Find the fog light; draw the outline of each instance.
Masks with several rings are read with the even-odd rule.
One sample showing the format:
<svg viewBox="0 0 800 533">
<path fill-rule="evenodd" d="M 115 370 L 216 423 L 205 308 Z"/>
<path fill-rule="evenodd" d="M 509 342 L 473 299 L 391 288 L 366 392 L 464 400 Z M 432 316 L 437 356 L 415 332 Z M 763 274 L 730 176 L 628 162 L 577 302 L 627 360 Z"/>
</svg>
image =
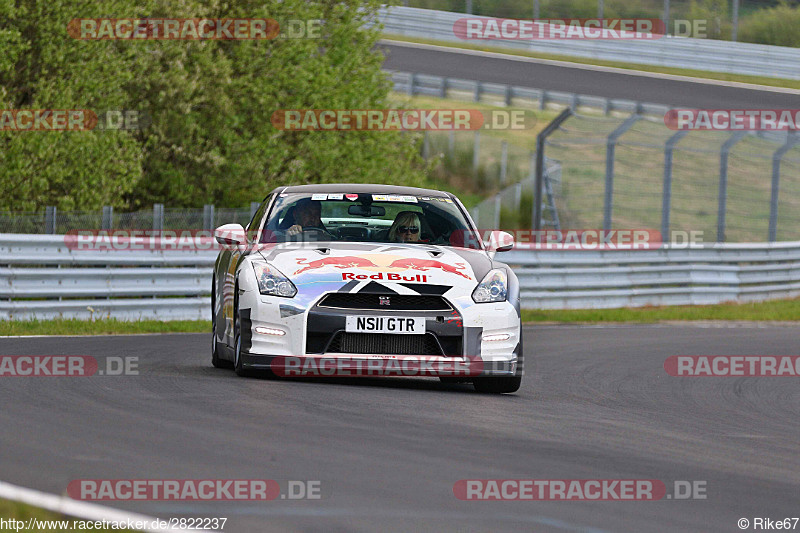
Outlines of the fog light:
<svg viewBox="0 0 800 533">
<path fill-rule="evenodd" d="M 504 333 L 494 334 L 483 335 L 482 340 L 485 341 L 504 341 L 510 339 L 510 334 Z"/>
<path fill-rule="evenodd" d="M 260 334 L 277 336 L 281 336 L 285 335 L 285 331 L 278 329 L 258 326 L 255 328 L 255 332 Z"/>
</svg>

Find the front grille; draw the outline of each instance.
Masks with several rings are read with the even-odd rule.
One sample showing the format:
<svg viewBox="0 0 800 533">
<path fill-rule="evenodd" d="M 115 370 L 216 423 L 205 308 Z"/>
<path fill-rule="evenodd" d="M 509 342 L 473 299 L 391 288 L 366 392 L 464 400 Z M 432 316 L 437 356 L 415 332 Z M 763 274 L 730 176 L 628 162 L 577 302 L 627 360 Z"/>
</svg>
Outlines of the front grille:
<svg viewBox="0 0 800 533">
<path fill-rule="evenodd" d="M 328 347 L 327 352 L 332 353 L 386 354 L 391 355 L 443 355 L 434 335 L 429 333 L 422 335 L 398 335 L 375 333 L 355 333 L 339 332 L 334 337 Z"/>
<path fill-rule="evenodd" d="M 373 294 L 369 293 L 332 293 L 325 296 L 319 303 L 319 307 L 329 308 L 398 311 L 418 310 L 425 311 L 449 311 L 453 309 L 447 301 L 442 296 L 428 295 Z M 388 297 L 390 305 L 380 305 L 379 297 Z"/>
</svg>

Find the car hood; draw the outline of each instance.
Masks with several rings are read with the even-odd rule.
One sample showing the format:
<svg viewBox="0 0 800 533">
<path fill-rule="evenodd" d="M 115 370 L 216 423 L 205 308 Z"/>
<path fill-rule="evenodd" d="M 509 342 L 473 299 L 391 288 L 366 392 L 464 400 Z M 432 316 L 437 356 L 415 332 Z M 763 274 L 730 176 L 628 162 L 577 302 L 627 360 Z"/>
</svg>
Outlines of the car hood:
<svg viewBox="0 0 800 533">
<path fill-rule="evenodd" d="M 349 243 L 336 242 L 332 243 L 318 243 L 282 244 L 259 251 L 263 258 L 289 278 L 298 288 L 299 293 L 311 294 L 342 290 L 346 286 L 352 293 L 364 290 L 371 292 L 383 292 L 386 288 L 398 293 L 410 288 L 416 292 L 445 294 L 454 288 L 457 293 L 470 295 L 477 284 L 491 268 L 492 264 L 485 251 L 432 245 Z"/>
</svg>

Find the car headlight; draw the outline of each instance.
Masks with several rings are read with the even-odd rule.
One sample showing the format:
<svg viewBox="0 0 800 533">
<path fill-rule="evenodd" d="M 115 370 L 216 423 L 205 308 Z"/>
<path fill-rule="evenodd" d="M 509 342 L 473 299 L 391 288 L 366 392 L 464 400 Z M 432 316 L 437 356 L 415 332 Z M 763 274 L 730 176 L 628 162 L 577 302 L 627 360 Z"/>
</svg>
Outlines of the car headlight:
<svg viewBox="0 0 800 533">
<path fill-rule="evenodd" d="M 507 277 L 504 271 L 499 269 L 489 271 L 472 293 L 472 299 L 477 303 L 486 303 L 507 301 Z"/>
<path fill-rule="evenodd" d="M 293 283 L 282 273 L 279 270 L 265 262 L 252 262 L 261 295 L 267 295 L 291 298 L 296 295 L 297 290 Z"/>
</svg>

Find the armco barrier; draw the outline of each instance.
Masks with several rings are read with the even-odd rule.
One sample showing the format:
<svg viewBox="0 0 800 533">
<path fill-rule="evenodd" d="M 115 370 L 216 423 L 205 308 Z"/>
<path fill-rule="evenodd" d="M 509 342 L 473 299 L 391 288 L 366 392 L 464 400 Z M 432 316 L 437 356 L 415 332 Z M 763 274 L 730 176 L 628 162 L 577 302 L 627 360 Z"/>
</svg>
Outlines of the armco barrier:
<svg viewBox="0 0 800 533">
<path fill-rule="evenodd" d="M 384 34 L 475 44 L 496 47 L 500 53 L 502 48 L 603 60 L 730 73 L 791 79 L 800 79 L 800 48 L 783 47 L 757 44 L 678 37 L 669 37 L 653 40 L 488 40 L 472 41 L 459 39 L 453 32 L 453 23 L 462 18 L 487 18 L 459 13 L 397 6 L 383 9 L 378 13 L 378 19 L 384 26 Z"/>
<path fill-rule="evenodd" d="M 530 249 L 522 245 L 497 257 L 512 266 L 520 281 L 523 307 L 544 309 L 595 308 L 654 305 L 710 304 L 728 301 L 750 301 L 800 296 L 800 241 L 766 244 L 719 244 L 695 249 L 675 248 L 651 250 L 612 250 Z M 124 320 L 149 319 L 210 319 L 211 277 L 216 251 L 119 250 L 91 251 L 74 250 L 66 245 L 63 236 L 0 234 L 0 319 L 101 318 L 112 317 Z"/>
</svg>

